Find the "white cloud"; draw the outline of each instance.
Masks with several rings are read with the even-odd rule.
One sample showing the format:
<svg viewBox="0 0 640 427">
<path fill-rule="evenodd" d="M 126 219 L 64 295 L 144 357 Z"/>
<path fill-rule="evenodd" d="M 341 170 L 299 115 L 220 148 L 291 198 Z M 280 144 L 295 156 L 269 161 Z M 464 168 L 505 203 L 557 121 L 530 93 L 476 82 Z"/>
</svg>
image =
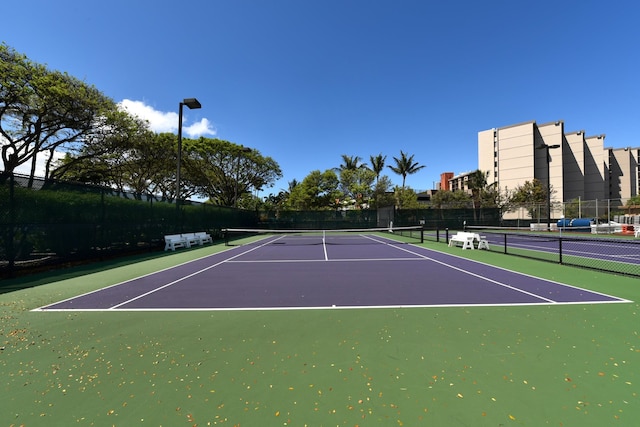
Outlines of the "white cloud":
<svg viewBox="0 0 640 427">
<path fill-rule="evenodd" d="M 118 104 L 131 114 L 149 122 L 150 128 L 153 132 L 159 133 L 166 132 L 177 132 L 178 128 L 178 112 L 165 112 L 159 111 L 141 101 L 137 101 L 125 99 Z M 205 135 L 216 135 L 216 130 L 208 119 L 203 118 L 198 122 L 187 125 L 187 114 L 183 114 L 183 131 L 185 135 L 193 138 Z"/>
<path fill-rule="evenodd" d="M 133 115 L 148 121 L 152 131 L 157 133 L 168 132 L 177 133 L 178 123 L 178 112 L 165 112 L 159 111 L 141 101 L 137 101 L 125 99 L 119 103 L 120 107 L 126 110 Z M 188 115 L 183 113 L 183 132 L 186 137 L 195 138 L 205 135 L 215 136 L 217 132 L 212 123 L 206 118 L 202 118 L 197 122 L 190 124 L 187 123 Z M 40 153 L 37 158 L 36 165 L 36 176 L 44 176 L 46 159 L 48 159 L 48 153 Z M 31 160 L 16 168 L 15 173 L 30 174 L 31 168 Z M 54 154 L 55 161 L 64 157 L 64 153 L 57 151 Z"/>
<path fill-rule="evenodd" d="M 183 132 L 187 135 L 192 138 L 201 136 L 206 134 L 210 134 L 215 135 L 215 130 L 212 126 L 208 119 L 202 118 L 200 121 L 188 126 L 184 126 L 183 122 Z"/>
</svg>

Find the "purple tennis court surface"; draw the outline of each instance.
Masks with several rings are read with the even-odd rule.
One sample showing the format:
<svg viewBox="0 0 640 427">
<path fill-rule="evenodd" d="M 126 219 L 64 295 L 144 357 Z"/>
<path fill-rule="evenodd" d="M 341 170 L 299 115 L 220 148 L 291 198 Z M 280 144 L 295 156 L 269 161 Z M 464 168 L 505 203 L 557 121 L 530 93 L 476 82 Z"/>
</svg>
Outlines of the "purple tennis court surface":
<svg viewBox="0 0 640 427">
<path fill-rule="evenodd" d="M 509 305 L 629 302 L 623 299 L 511 271 L 413 245 L 402 244 L 380 237 L 362 236 L 360 242 L 352 244 L 288 244 L 273 236 L 253 245 L 241 246 L 83 295 L 40 308 L 44 310 L 225 310 L 331 308 L 458 306 L 463 305 Z"/>
</svg>

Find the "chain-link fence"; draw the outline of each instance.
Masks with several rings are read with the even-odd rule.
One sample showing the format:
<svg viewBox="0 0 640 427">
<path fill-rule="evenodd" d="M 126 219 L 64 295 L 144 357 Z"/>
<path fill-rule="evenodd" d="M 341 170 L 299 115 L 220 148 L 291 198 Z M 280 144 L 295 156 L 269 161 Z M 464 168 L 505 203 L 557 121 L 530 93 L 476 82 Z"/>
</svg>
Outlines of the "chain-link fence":
<svg viewBox="0 0 640 427">
<path fill-rule="evenodd" d="M 475 209 L 433 209 L 429 208 L 421 209 L 397 209 L 391 206 L 374 210 L 329 210 L 260 212 L 259 227 L 265 229 L 298 229 L 319 230 L 399 226 L 410 226 L 423 225 L 425 229 L 440 229 L 462 227 L 466 224 L 471 225 L 500 225 L 500 210 L 496 208 Z"/>
<path fill-rule="evenodd" d="M 478 234 L 489 243 L 490 250 L 496 252 L 568 265 L 634 276 L 640 276 L 640 239 L 634 238 L 633 234 L 627 235 L 597 234 L 592 227 L 584 227 L 579 230 L 560 229 L 556 232 L 543 231 L 539 232 L 522 229 L 511 229 L 503 227 L 469 227 L 465 230 Z M 448 242 L 451 235 L 441 236 L 441 242 Z"/>
<path fill-rule="evenodd" d="M 157 249 L 163 246 L 164 235 L 185 232 L 206 231 L 216 238 L 222 239 L 221 229 L 227 227 L 242 227 L 257 226 L 257 216 L 255 212 L 188 201 L 177 204 L 160 200 L 153 195 L 122 192 L 110 188 L 31 178 L 27 176 L 0 174 L 0 277 L 23 271 L 34 271 L 50 265 L 104 258 L 117 255 Z"/>
<path fill-rule="evenodd" d="M 188 232 L 206 231 L 215 238 L 222 239 L 222 228 L 302 229 L 333 229 L 423 225 L 426 229 L 443 229 L 478 224 L 498 225 L 501 212 L 497 209 L 430 209 L 398 210 L 392 207 L 379 210 L 342 210 L 257 212 L 188 201 L 183 201 L 177 204 L 159 198 L 153 195 L 119 191 L 111 188 L 35 178 L 20 175 L 0 174 L 0 277 L 6 277 L 22 271 L 37 271 L 43 267 L 79 261 L 84 262 L 143 251 L 160 250 L 163 246 L 164 235 Z"/>
<path fill-rule="evenodd" d="M 595 224 L 603 224 L 611 222 L 618 222 L 622 224 L 640 224 L 640 206 L 628 205 L 628 199 L 606 199 L 584 200 L 578 199 L 561 203 L 551 203 L 551 215 L 547 215 L 548 209 L 546 203 L 540 204 L 534 204 L 512 207 L 509 211 L 504 213 L 503 220 L 503 225 L 514 226 L 527 226 L 533 223 L 542 223 L 546 224 L 549 219 L 552 224 L 556 224 L 560 221 L 568 223 L 571 219 L 586 219 Z"/>
</svg>

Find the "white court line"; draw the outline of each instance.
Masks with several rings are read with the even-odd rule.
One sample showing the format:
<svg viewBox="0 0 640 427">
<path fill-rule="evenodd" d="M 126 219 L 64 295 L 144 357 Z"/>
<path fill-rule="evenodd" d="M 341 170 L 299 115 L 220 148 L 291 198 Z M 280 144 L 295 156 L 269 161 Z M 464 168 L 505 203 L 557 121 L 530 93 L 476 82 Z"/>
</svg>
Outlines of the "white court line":
<svg viewBox="0 0 640 427">
<path fill-rule="evenodd" d="M 114 306 L 110 307 L 110 309 L 115 309 L 123 305 L 127 304 L 171 286 L 184 280 L 192 277 L 216 267 L 229 261 L 246 254 L 258 249 L 268 244 L 281 238 L 280 236 L 279 238 L 266 242 L 261 245 L 252 248 L 244 252 L 237 254 L 230 258 L 221 261 L 217 263 L 180 278 L 174 281 L 168 283 L 162 286 L 120 303 Z"/>
<path fill-rule="evenodd" d="M 230 248 L 222 251 L 207 255 L 158 270 L 139 276 L 95 290 L 84 293 L 33 309 L 30 311 L 66 311 L 64 310 L 46 308 L 48 307 L 60 304 L 96 293 L 98 293 L 111 288 L 123 285 L 147 277 L 192 263 L 221 254 L 223 254 L 236 248 Z M 147 295 L 176 283 L 185 278 L 190 277 L 198 273 L 219 265 L 240 256 L 266 245 L 278 239 L 275 239 L 234 256 L 226 259 L 214 265 L 184 277 L 131 300 L 132 301 L 139 298 L 144 295 Z M 110 310 L 123 304 L 118 304 L 117 306 L 106 308 L 108 309 L 70 309 L 70 311 L 97 311 Z"/>
<path fill-rule="evenodd" d="M 618 297 L 587 289 L 576 286 L 534 276 L 520 272 L 489 264 L 442 252 L 438 252 L 451 256 L 465 260 L 474 263 L 485 265 L 494 268 L 532 278 L 561 286 L 569 287 L 575 289 L 609 298 L 613 298 L 621 302 L 632 302 L 632 301 L 624 299 Z M 444 263 L 416 252 L 411 251 L 400 246 L 390 245 L 396 248 L 435 262 L 443 265 L 447 267 L 455 269 L 477 277 L 483 277 L 476 274 L 465 271 L 449 264 Z M 528 292 L 520 290 L 521 291 L 538 298 L 547 299 L 543 297 L 535 294 L 529 294 Z M 517 290 L 519 289 L 507 285 L 504 286 Z M 574 302 L 577 304 L 586 303 L 584 302 Z M 416 246 L 416 247 L 427 250 L 429 249 Z M 552 301 L 556 304 L 560 304 L 558 301 Z M 498 284 L 500 282 L 494 282 Z"/>
<path fill-rule="evenodd" d="M 214 308 L 118 308 L 123 305 L 170 286 L 190 277 L 228 262 L 234 263 L 305 262 L 324 262 L 325 260 L 278 260 L 244 261 L 235 259 L 241 256 L 263 247 L 281 238 L 274 239 L 203 269 L 125 302 L 112 307 L 102 309 L 45 309 L 48 307 L 123 284 L 186 264 L 223 253 L 224 251 L 209 255 L 137 277 L 126 281 L 34 309 L 31 311 L 63 311 L 76 312 L 80 311 L 93 312 L 111 311 L 117 308 L 117 311 L 159 312 L 166 311 L 184 312 L 193 311 L 274 311 L 305 310 L 340 309 L 356 309 L 433 308 L 446 307 L 457 308 L 461 307 L 546 306 L 550 303 L 555 306 L 567 305 L 629 303 L 633 301 L 591 290 L 534 276 L 516 271 L 443 252 L 435 251 L 441 254 L 461 259 L 493 268 L 575 289 L 613 299 L 609 301 L 579 301 L 557 302 L 494 280 L 490 280 L 483 277 L 397 245 L 406 245 L 402 242 L 380 240 L 369 236 L 363 236 L 376 242 L 388 245 L 418 257 L 414 258 L 341 259 L 326 260 L 332 262 L 345 262 L 362 261 L 366 262 L 379 261 L 419 261 L 428 260 L 493 283 L 546 301 L 548 302 L 524 303 L 506 303 L 456 304 L 406 305 L 345 306 L 276 307 L 236 307 Z M 435 250 L 409 244 L 420 249 L 433 252 Z"/>
<path fill-rule="evenodd" d="M 383 258 L 361 259 L 327 259 L 327 261 L 334 262 L 343 262 L 366 261 L 370 262 L 381 261 L 419 261 L 428 260 L 479 278 L 488 281 L 492 281 L 483 277 L 429 257 L 425 255 L 406 249 L 407 244 L 403 242 L 390 239 L 383 240 L 371 236 L 361 235 L 364 238 L 372 240 L 378 243 L 384 244 L 409 253 L 419 258 Z M 542 278 L 524 273 L 489 264 L 447 253 L 435 251 L 442 254 L 466 260 L 466 261 L 488 266 L 492 268 L 501 270 L 558 285 L 584 291 L 593 294 L 617 300 L 611 302 L 633 302 L 623 298 L 560 282 Z M 318 262 L 321 260 L 274 260 L 252 261 L 241 261 L 231 261 L 235 263 L 241 262 L 252 263 L 264 262 L 266 263 L 273 262 Z M 539 295 L 530 293 L 500 282 L 493 281 L 495 284 L 513 289 L 537 298 L 547 299 Z M 556 304 L 571 304 L 571 302 L 561 302 L 549 300 Z M 410 244 L 407 246 L 414 246 L 424 250 L 431 251 L 433 250 Z M 575 302 L 575 304 L 583 304 L 587 302 Z M 610 303 L 606 300 L 604 303 Z"/>
<path fill-rule="evenodd" d="M 195 259 L 190 260 L 171 266 L 157 270 L 113 284 L 94 290 L 87 292 L 49 304 L 36 308 L 30 311 L 40 311 L 49 306 L 63 303 L 71 300 L 76 299 L 96 293 L 115 287 L 119 286 L 150 276 L 195 262 L 224 253 L 236 248 L 229 248 L 213 254 L 209 254 Z"/>
<path fill-rule="evenodd" d="M 537 294 L 532 293 L 512 286 L 507 284 L 493 279 L 489 279 L 478 274 L 470 272 L 465 270 L 435 259 L 429 257 L 407 249 L 390 244 L 394 248 L 413 254 L 422 258 L 436 263 L 442 265 L 446 267 L 483 280 L 524 294 L 555 304 L 558 302 L 553 300 L 552 300 Z M 372 240 L 379 242 L 380 241 L 372 237 L 368 237 Z"/>
<path fill-rule="evenodd" d="M 233 260 L 228 262 L 233 263 L 243 263 L 250 264 L 257 263 L 255 264 L 266 263 L 296 263 L 341 262 L 366 262 L 389 261 L 424 261 L 424 258 L 418 257 L 413 257 L 409 258 L 351 258 L 329 259 L 285 259 L 277 260 L 279 259 L 267 260 Z"/>
<path fill-rule="evenodd" d="M 324 230 L 323 232 L 323 237 L 322 241 L 324 254 L 324 260 L 327 261 L 329 260 L 327 251 L 326 238 Z"/>
<path fill-rule="evenodd" d="M 549 307 L 550 304 L 546 302 L 531 302 L 527 303 L 489 303 L 467 304 L 445 304 L 387 305 L 363 305 L 327 306 L 308 306 L 286 307 L 249 307 L 175 308 L 119 308 L 116 312 L 204 312 L 227 311 L 241 312 L 252 311 L 290 311 L 313 310 L 378 309 L 401 309 L 424 308 L 463 308 L 502 307 L 539 306 Z M 558 302 L 552 304 L 553 307 L 568 305 L 585 305 L 625 303 L 633 302 L 626 300 L 621 299 L 612 301 L 580 301 Z M 42 311 L 63 312 L 114 312 L 111 308 L 106 309 L 48 309 Z"/>
</svg>

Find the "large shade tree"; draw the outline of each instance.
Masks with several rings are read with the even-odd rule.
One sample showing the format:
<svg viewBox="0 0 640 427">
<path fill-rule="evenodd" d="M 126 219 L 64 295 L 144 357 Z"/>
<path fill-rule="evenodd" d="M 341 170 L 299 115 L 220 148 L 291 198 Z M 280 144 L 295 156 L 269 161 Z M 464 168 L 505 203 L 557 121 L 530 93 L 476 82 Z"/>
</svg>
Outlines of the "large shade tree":
<svg viewBox="0 0 640 427">
<path fill-rule="evenodd" d="M 185 140 L 183 146 L 185 150 L 184 165 L 185 169 L 190 172 L 197 186 L 197 193 L 202 196 L 208 197 L 211 202 L 219 205 L 232 206 L 238 206 L 238 201 L 246 194 L 254 190 L 259 191 L 274 184 L 276 180 L 282 177 L 282 172 L 277 162 L 270 157 L 264 156 L 257 150 L 220 139 L 201 138 L 197 140 Z"/>
<path fill-rule="evenodd" d="M 531 181 L 526 181 L 521 185 L 517 186 L 512 192 L 510 201 L 512 206 L 517 207 L 522 207 L 526 208 L 530 217 L 540 219 L 541 215 L 541 208 L 547 199 L 547 190 L 538 179 L 534 179 Z"/>
<path fill-rule="evenodd" d="M 338 189 L 339 183 L 339 179 L 334 170 L 326 170 L 324 173 L 319 170 L 314 170 L 308 175 L 297 185 L 292 190 L 287 203 L 288 209 L 305 210 L 317 210 L 332 209 L 337 207 L 337 201 L 342 197 L 342 193 Z"/>
<path fill-rule="evenodd" d="M 371 169 L 361 167 L 357 169 L 346 169 L 341 171 L 339 179 L 340 181 L 340 187 L 339 187 L 345 198 L 344 202 L 353 204 L 356 207 L 363 207 L 369 205 L 374 194 L 374 189 L 373 185 L 375 181 L 375 174 Z"/>
<path fill-rule="evenodd" d="M 30 162 L 31 177 L 36 173 L 36 163 L 39 158 L 45 158 L 45 177 L 49 177 L 55 157 L 55 153 L 80 151 L 83 146 L 91 145 L 93 154 L 112 152 L 119 145 L 130 141 L 129 135 L 141 124 L 119 109 L 114 102 L 94 87 L 65 73 L 49 70 L 46 66 L 35 63 L 3 43 L 0 48 L 0 152 L 4 173 L 13 173 L 17 167 Z"/>
<path fill-rule="evenodd" d="M 134 197 L 140 197 L 144 194 L 153 194 L 170 201 L 175 200 L 176 186 L 175 180 L 176 174 L 176 160 L 177 140 L 175 135 L 170 133 L 155 134 L 149 131 L 132 138 L 128 146 L 120 146 L 109 152 L 98 155 L 89 151 L 91 147 L 85 147 L 76 155 L 68 154 L 58 163 L 58 167 L 54 171 L 55 176 L 64 179 L 111 187 L 126 193 L 132 193 Z M 191 171 L 185 170 L 181 181 L 183 195 L 190 196 L 197 193 L 197 189 L 193 181 Z"/>
</svg>

